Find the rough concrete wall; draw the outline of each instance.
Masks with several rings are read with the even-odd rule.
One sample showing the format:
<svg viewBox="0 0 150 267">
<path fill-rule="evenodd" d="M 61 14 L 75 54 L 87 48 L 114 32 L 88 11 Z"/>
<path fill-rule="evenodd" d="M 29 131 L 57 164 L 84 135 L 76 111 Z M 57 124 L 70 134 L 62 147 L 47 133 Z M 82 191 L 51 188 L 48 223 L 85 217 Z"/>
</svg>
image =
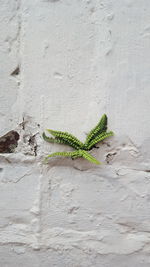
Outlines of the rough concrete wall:
<svg viewBox="0 0 150 267">
<path fill-rule="evenodd" d="M 18 146 L 14 153 L 0 154 L 0 267 L 8 267 L 54 267 L 150 267 L 150 261 L 150 140 L 150 125 L 149 120 L 150 104 L 150 74 L 150 0 L 144 0 L 0 0 L 0 52 L 1 64 L 0 87 L 0 134 L 2 135 L 11 130 L 17 130 L 20 136 Z M 115 136 L 106 141 L 100 149 L 92 152 L 103 164 L 97 167 L 81 159 L 76 160 L 66 159 L 51 160 L 47 166 L 42 163 L 44 156 L 53 151 L 61 151 L 68 149 L 64 146 L 52 145 L 42 142 L 41 133 L 46 128 L 61 130 L 68 130 L 83 140 L 88 132 L 97 122 L 103 113 L 107 113 L 109 120 L 109 128 L 115 132 Z"/>
</svg>

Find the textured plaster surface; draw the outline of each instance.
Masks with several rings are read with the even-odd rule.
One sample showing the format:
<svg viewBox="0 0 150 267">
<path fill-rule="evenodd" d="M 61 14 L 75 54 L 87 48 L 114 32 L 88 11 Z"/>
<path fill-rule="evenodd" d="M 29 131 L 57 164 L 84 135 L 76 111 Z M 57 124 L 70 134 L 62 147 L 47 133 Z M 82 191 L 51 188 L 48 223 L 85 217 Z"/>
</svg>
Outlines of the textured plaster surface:
<svg viewBox="0 0 150 267">
<path fill-rule="evenodd" d="M 150 0 L 125 0 L 121 1 L 99 0 L 0 0 L 0 56 L 1 60 L 0 91 L 0 137 L 13 129 L 20 134 L 17 150 L 13 153 L 0 154 L 0 267 L 111 267 L 150 267 L 150 125 L 149 120 L 150 104 Z M 115 131 L 115 137 L 105 141 L 100 149 L 91 152 L 104 164 L 97 166 L 93 165 L 82 159 L 52 159 L 47 166 L 43 164 L 43 158 L 47 153 L 69 149 L 68 147 L 48 144 L 42 140 L 41 134 L 45 128 L 70 131 L 83 141 L 86 134 L 97 122 L 103 113 L 107 113 L 109 120 L 109 129 Z"/>
</svg>

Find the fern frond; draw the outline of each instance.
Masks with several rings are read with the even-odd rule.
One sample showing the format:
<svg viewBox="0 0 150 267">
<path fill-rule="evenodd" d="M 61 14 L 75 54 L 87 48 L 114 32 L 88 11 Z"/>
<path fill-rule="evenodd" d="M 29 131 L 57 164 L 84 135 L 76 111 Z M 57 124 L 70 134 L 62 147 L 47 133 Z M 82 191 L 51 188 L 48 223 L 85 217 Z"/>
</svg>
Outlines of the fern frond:
<svg viewBox="0 0 150 267">
<path fill-rule="evenodd" d="M 99 122 L 96 126 L 96 127 L 93 128 L 87 136 L 85 143 L 85 145 L 89 144 L 89 142 L 99 134 L 101 134 L 101 133 L 106 131 L 107 129 L 107 117 L 105 113 L 101 118 Z"/>
<path fill-rule="evenodd" d="M 80 149 L 80 148 L 84 147 L 84 144 L 74 136 L 71 134 L 67 132 L 58 131 L 50 130 L 52 129 L 48 129 L 46 130 L 58 139 L 62 140 L 66 145 L 66 143 L 76 149 Z"/>
<path fill-rule="evenodd" d="M 55 152 L 49 155 L 44 159 L 47 160 L 49 159 L 47 158 L 58 156 L 67 157 L 71 157 L 73 159 L 80 157 L 82 157 L 91 162 L 98 165 L 101 163 L 95 158 L 87 152 L 83 150 L 75 150 L 77 151 L 61 152 Z"/>
<path fill-rule="evenodd" d="M 88 151 L 89 150 L 92 149 L 95 145 L 106 138 L 114 135 L 115 134 L 111 131 L 107 133 L 105 132 L 102 133 L 97 136 L 92 140 L 90 142 L 87 146 Z"/>
<path fill-rule="evenodd" d="M 60 139 L 55 138 L 46 136 L 47 135 L 43 132 L 42 136 L 44 140 L 50 143 L 56 143 L 63 144 L 67 144 L 65 143 L 64 142 L 64 141 Z"/>
<path fill-rule="evenodd" d="M 76 151 L 62 152 L 55 152 L 47 156 L 45 159 L 46 160 L 51 157 L 60 156 L 64 157 L 68 157 L 75 158 L 80 156 L 80 153 L 77 149 Z"/>
<path fill-rule="evenodd" d="M 101 164 L 99 161 L 86 151 L 82 150 L 82 157 L 84 157 L 84 158 L 92 163 L 97 164 L 97 165 Z"/>
</svg>

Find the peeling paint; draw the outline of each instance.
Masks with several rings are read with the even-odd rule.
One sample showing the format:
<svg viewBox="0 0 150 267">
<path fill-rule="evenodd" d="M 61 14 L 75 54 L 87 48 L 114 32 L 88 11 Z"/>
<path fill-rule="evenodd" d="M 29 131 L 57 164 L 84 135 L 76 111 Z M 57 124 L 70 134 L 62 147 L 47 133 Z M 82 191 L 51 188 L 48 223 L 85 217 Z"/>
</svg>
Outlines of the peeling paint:
<svg viewBox="0 0 150 267">
<path fill-rule="evenodd" d="M 13 153 L 18 144 L 18 141 L 20 137 L 19 136 L 18 132 L 11 130 L 13 131 L 8 132 L 8 133 L 1 137 L 0 138 L 0 153 Z"/>
</svg>

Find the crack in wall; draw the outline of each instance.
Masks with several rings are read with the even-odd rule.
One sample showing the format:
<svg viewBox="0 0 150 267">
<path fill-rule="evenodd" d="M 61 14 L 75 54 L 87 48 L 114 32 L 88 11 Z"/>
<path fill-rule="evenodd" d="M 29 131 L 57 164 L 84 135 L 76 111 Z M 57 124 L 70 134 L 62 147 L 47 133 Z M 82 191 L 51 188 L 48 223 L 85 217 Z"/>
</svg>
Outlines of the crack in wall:
<svg viewBox="0 0 150 267">
<path fill-rule="evenodd" d="M 17 50 L 16 51 L 17 60 L 16 65 L 12 70 L 10 74 L 11 78 L 14 78 L 16 82 L 17 90 L 17 97 L 16 102 L 14 106 L 15 111 L 16 110 L 16 106 L 18 107 L 18 111 L 19 121 L 21 116 L 22 119 L 22 115 L 20 114 L 21 110 L 19 104 L 20 106 L 20 102 L 22 90 L 22 77 L 21 73 L 22 67 L 22 56 L 21 54 L 22 38 L 22 0 L 16 0 L 17 8 L 16 6 L 16 11 L 11 20 L 16 18 L 17 26 L 16 33 L 14 37 L 13 38 L 9 38 L 8 42 L 9 42 L 10 51 L 13 49 Z"/>
</svg>

